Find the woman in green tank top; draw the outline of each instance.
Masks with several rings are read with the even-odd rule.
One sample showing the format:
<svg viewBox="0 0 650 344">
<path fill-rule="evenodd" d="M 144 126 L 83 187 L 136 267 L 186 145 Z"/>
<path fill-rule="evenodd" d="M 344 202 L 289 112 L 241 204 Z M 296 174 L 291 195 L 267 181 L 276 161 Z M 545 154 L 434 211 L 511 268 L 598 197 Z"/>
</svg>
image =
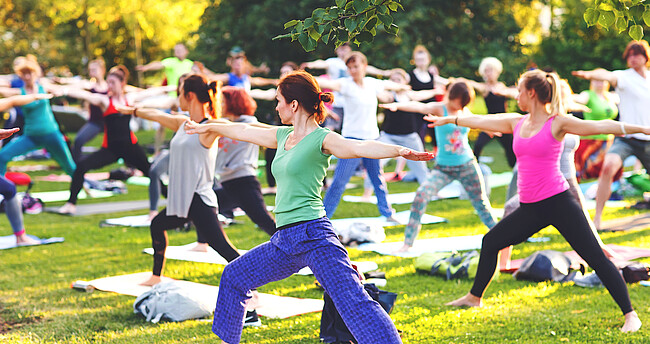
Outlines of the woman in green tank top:
<svg viewBox="0 0 650 344">
<path fill-rule="evenodd" d="M 284 279 L 306 266 L 310 267 L 318 280 L 332 298 L 346 324 L 359 343 L 402 343 L 400 338 L 390 318 L 377 302 L 373 301 L 364 290 L 355 271 L 351 265 L 346 251 L 338 239 L 329 220 L 325 215 L 320 190 L 332 154 L 340 158 L 392 158 L 400 156 L 413 160 L 429 160 L 433 158 L 432 153 L 418 152 L 399 146 L 383 144 L 377 141 L 350 140 L 319 126 L 325 118 L 326 112 L 323 103 L 332 101 L 334 96 L 330 92 L 322 93 L 313 76 L 306 72 L 298 71 L 284 76 L 280 81 L 276 97 L 278 104 L 276 108 L 283 124 L 293 125 L 289 127 L 257 127 L 242 123 L 233 123 L 223 120 L 215 120 L 205 124 L 187 123 L 186 130 L 190 134 L 212 131 L 229 138 L 278 149 L 272 167 L 278 186 L 275 211 L 278 230 L 269 241 L 256 247 L 227 265 L 220 280 L 220 289 L 214 317 L 213 330 L 225 343 L 239 343 L 246 301 L 250 299 L 251 290 L 273 281 Z M 373 324 L 371 328 L 364 324 Z"/>
<path fill-rule="evenodd" d="M 575 154 L 575 164 L 578 180 L 598 178 L 605 154 L 614 141 L 614 135 L 601 134 L 581 137 L 580 144 Z M 576 103 L 583 104 L 592 111 L 584 112 L 584 120 L 603 120 L 616 118 L 618 114 L 618 107 L 617 109 L 618 98 L 616 95 L 609 92 L 609 84 L 607 81 L 595 80 L 591 80 L 590 85 L 590 89 L 573 96 Z M 618 179 L 622 173 L 621 168 L 614 179 Z"/>
</svg>

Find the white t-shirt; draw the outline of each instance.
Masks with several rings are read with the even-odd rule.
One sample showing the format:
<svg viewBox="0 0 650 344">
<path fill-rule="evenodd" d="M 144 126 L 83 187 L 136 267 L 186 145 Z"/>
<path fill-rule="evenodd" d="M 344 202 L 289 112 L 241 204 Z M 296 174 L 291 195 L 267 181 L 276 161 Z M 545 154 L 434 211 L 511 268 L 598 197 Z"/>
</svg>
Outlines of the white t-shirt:
<svg viewBox="0 0 650 344">
<path fill-rule="evenodd" d="M 330 78 L 330 80 L 335 80 L 349 76 L 346 64 L 343 60 L 337 57 L 327 58 L 326 62 L 328 65 L 327 74 Z M 338 92 L 334 92 L 334 101 L 332 106 L 341 108 L 344 107 L 344 101 L 342 96 Z"/>
<path fill-rule="evenodd" d="M 351 77 L 338 79 L 341 85 L 340 93 L 344 101 L 344 113 L 341 136 L 362 139 L 375 139 L 379 137 L 379 129 L 377 123 L 377 108 L 378 104 L 377 95 L 384 90 L 384 81 L 369 77 L 364 77 L 362 87 L 355 83 Z"/>
<path fill-rule="evenodd" d="M 617 82 L 616 91 L 620 98 L 619 109 L 620 117 L 620 121 L 627 123 L 646 126 L 650 126 L 650 71 L 646 71 L 646 77 L 644 78 L 631 68 L 624 70 L 619 70 L 613 71 L 617 78 Z M 650 135 L 638 134 L 627 135 L 627 137 L 633 137 L 641 140 L 650 141 Z"/>
</svg>

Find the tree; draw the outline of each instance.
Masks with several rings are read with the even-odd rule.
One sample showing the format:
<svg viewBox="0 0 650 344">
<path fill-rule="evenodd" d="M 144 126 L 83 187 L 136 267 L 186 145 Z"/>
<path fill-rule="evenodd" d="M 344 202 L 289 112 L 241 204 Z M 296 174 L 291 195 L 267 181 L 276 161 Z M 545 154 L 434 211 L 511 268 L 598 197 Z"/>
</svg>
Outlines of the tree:
<svg viewBox="0 0 650 344">
<path fill-rule="evenodd" d="M 593 0 L 590 7 L 584 11 L 584 19 L 590 27 L 597 24 L 607 29 L 612 28 L 621 33 L 627 30 L 630 37 L 636 40 L 640 40 L 644 37 L 643 22 L 646 26 L 650 26 L 650 5 L 645 4 L 643 0 Z"/>
</svg>

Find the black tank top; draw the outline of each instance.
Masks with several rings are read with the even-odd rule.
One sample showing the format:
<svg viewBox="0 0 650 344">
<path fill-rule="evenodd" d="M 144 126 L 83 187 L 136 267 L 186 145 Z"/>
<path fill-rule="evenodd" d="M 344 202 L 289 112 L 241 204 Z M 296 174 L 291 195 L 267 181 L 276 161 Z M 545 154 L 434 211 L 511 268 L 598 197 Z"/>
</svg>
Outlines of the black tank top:
<svg viewBox="0 0 650 344">
<path fill-rule="evenodd" d="M 491 92 L 489 92 L 484 98 L 488 114 L 503 113 L 507 112 L 506 111 L 505 106 L 506 98 L 505 96 L 497 95 Z"/>
<path fill-rule="evenodd" d="M 382 124 L 381 130 L 388 134 L 397 135 L 407 135 L 418 131 L 421 125 L 423 115 L 418 113 L 399 111 L 394 111 L 384 110 L 384 120 Z"/>
<path fill-rule="evenodd" d="M 133 144 L 137 143 L 137 138 L 134 133 L 130 129 L 130 125 L 131 115 L 123 115 L 115 109 L 112 98 L 110 100 L 109 106 L 103 114 L 104 122 L 104 139 L 102 147 L 107 148 L 112 145 L 127 143 Z"/>
<path fill-rule="evenodd" d="M 103 113 L 102 109 L 98 106 L 91 104 L 89 106 L 89 122 L 91 122 L 101 124 L 103 123 Z M 108 91 L 98 91 L 94 89 L 96 88 L 93 88 L 89 90 L 92 93 L 102 94 L 104 95 L 108 94 Z"/>
</svg>

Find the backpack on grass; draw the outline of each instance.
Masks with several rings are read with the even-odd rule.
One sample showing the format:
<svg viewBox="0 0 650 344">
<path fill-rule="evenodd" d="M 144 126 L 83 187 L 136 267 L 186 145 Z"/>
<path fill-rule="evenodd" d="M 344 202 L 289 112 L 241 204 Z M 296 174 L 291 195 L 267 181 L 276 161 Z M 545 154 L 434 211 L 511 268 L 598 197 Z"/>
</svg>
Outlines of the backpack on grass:
<svg viewBox="0 0 650 344">
<path fill-rule="evenodd" d="M 479 257 L 478 251 L 474 251 L 464 252 L 466 253 L 450 252 L 425 253 L 416 258 L 415 264 L 416 270 L 434 275 L 443 276 L 448 280 L 452 279 L 471 278 L 475 277 L 478 265 Z"/>
</svg>

